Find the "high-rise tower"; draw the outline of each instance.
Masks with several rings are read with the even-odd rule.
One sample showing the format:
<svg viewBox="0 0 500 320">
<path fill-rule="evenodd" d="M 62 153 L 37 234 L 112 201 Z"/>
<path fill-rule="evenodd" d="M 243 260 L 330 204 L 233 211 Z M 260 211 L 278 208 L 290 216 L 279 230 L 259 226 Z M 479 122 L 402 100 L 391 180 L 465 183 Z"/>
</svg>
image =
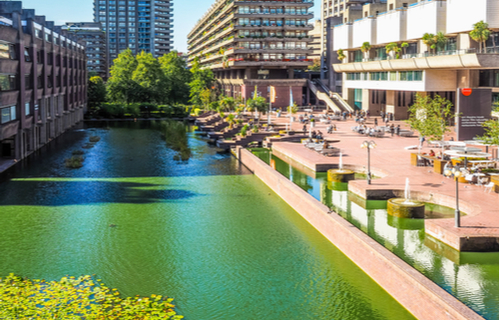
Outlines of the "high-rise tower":
<svg viewBox="0 0 500 320">
<path fill-rule="evenodd" d="M 172 49 L 173 41 L 173 8 L 171 0 L 94 0 L 94 20 L 101 23 L 103 29 L 106 33 L 106 41 L 107 55 L 110 65 L 120 52 L 129 47 L 135 54 L 143 51 L 152 53 L 156 56 L 160 56 L 167 53 Z"/>
</svg>

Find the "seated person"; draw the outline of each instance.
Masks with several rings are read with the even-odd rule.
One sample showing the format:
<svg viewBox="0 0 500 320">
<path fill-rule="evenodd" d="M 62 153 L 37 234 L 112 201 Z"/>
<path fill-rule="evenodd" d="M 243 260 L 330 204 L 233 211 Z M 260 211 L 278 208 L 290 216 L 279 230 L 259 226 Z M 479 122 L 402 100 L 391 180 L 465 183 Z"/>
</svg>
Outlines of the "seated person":
<svg viewBox="0 0 500 320">
<path fill-rule="evenodd" d="M 431 156 L 435 157 L 436 156 L 435 152 L 431 149 L 429 152 L 429 156 Z"/>
<path fill-rule="evenodd" d="M 323 150 L 325 150 L 329 148 L 330 146 L 328 142 L 329 141 L 325 141 L 323 145 Z"/>
<path fill-rule="evenodd" d="M 327 133 L 329 133 L 329 134 L 333 132 L 333 125 L 330 125 L 327 129 Z"/>
</svg>

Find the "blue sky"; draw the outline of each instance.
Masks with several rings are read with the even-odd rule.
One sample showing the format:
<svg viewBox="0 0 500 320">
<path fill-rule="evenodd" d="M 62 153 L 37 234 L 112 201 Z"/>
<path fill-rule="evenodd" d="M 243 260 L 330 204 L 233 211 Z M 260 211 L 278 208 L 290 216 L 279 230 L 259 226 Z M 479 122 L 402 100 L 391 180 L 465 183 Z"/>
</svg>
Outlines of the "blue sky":
<svg viewBox="0 0 500 320">
<path fill-rule="evenodd" d="M 66 22 L 93 21 L 93 0 L 23 0 L 23 8 L 35 9 L 38 15 L 45 15 L 48 20 L 52 20 L 59 24 L 63 24 Z M 215 0 L 173 0 L 174 6 L 174 48 L 179 51 L 185 52 L 187 47 L 186 40 L 187 35 L 197 21 L 207 10 Z M 319 18 L 320 8 L 320 1 L 316 1 L 315 7 L 313 7 L 315 14 L 315 19 Z"/>
</svg>

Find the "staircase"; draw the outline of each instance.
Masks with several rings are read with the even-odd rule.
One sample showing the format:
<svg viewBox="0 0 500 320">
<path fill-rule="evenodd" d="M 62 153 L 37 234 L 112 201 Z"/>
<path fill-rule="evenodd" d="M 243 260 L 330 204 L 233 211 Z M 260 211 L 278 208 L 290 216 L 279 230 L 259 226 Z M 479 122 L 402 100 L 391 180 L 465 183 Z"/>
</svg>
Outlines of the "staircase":
<svg viewBox="0 0 500 320">
<path fill-rule="evenodd" d="M 331 91 L 330 89 L 319 80 L 317 79 L 311 81 L 309 79 L 308 83 L 311 90 L 319 100 L 323 101 L 327 106 L 329 108 L 333 111 L 344 112 L 354 112 L 354 109 L 336 92 Z"/>
</svg>

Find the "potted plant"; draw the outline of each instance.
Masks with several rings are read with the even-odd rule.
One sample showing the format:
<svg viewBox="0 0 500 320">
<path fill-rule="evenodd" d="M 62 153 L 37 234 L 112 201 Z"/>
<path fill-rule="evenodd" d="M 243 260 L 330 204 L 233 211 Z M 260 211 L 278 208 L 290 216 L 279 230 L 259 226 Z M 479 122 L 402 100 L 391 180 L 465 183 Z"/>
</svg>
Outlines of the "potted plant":
<svg viewBox="0 0 500 320">
<path fill-rule="evenodd" d="M 338 60 L 343 61 L 346 57 L 342 49 L 339 49 L 337 52 L 338 56 Z"/>
<path fill-rule="evenodd" d="M 309 120 L 311 121 L 310 122 L 311 128 L 314 128 L 315 126 L 315 119 L 313 118 Z"/>
<path fill-rule="evenodd" d="M 369 42 L 364 42 L 361 47 L 361 51 L 363 52 L 364 56 L 364 60 L 367 61 L 369 60 L 370 56 L 370 52 L 371 46 Z"/>
</svg>

